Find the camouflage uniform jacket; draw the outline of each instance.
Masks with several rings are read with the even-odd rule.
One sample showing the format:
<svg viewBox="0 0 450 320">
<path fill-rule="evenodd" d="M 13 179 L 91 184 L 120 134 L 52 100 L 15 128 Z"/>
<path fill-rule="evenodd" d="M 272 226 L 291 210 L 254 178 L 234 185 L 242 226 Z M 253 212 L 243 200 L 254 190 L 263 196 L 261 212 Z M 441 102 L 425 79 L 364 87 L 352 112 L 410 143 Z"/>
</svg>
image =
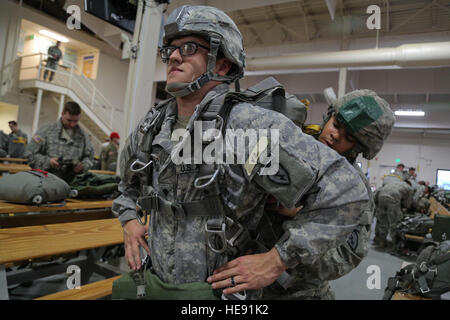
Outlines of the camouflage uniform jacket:
<svg viewBox="0 0 450 320">
<path fill-rule="evenodd" d="M 109 144 L 103 147 L 101 153 L 100 157 L 101 161 L 101 170 L 107 170 L 116 171 L 116 166 L 118 155 L 118 145 L 111 141 Z"/>
<path fill-rule="evenodd" d="M 394 202 L 399 204 L 403 208 L 409 208 L 413 201 L 414 189 L 405 182 L 401 180 L 393 180 L 389 183 L 385 184 L 381 187 L 377 189 L 376 206 L 380 200 L 381 202 L 383 197 L 388 197 Z"/>
<path fill-rule="evenodd" d="M 12 132 L 9 135 L 8 154 L 13 158 L 22 158 L 24 155 L 25 149 L 28 142 L 27 134 L 26 134 L 20 130 L 16 133 Z"/>
<path fill-rule="evenodd" d="M 47 66 L 50 67 L 55 68 L 62 56 L 62 53 L 60 49 L 56 46 L 51 46 L 53 47 L 49 47 L 48 52 L 48 62 Z"/>
<path fill-rule="evenodd" d="M 264 211 L 264 207 L 269 193 L 289 208 L 304 205 L 301 214 L 283 223 L 284 233 L 275 246 L 287 267 L 292 269 L 299 264 L 312 264 L 325 252 L 344 243 L 360 221 L 363 209 L 369 201 L 364 183 L 355 170 L 346 160 L 331 149 L 305 134 L 291 121 L 281 114 L 246 103 L 238 103 L 232 108 L 226 124 L 226 129 L 248 129 L 271 128 L 279 130 L 279 165 L 288 172 L 287 183 L 281 183 L 273 177 L 258 174 L 260 167 L 256 166 L 250 173 L 242 164 L 224 164 L 224 174 L 219 178 L 220 196 L 227 215 L 249 228 L 257 225 Z M 149 244 L 153 269 L 163 281 L 174 283 L 205 281 L 212 271 L 226 261 L 226 257 L 214 254 L 205 244 L 205 217 L 174 212 L 170 210 L 154 210 L 150 215 Z M 160 131 L 156 135 L 152 144 L 152 152 L 155 163 L 148 179 L 159 194 L 164 194 L 167 200 L 177 203 L 188 201 L 200 201 L 208 196 L 204 191 L 195 189 L 192 184 L 199 173 L 188 166 L 176 166 L 171 160 L 169 155 L 175 144 L 170 138 L 177 112 L 176 101 L 172 98 L 162 108 L 166 111 Z M 145 146 L 140 141 L 138 128 L 145 122 L 144 118 L 137 129 L 128 137 L 120 161 L 122 179 L 119 189 L 123 194 L 113 202 L 113 211 L 118 215 L 122 224 L 137 217 L 136 200 L 148 186 L 142 186 L 140 178 L 128 168 Z M 228 86 L 220 85 L 211 90 L 197 107 L 195 113 L 209 103 L 214 95 L 228 90 Z M 243 151 L 234 148 L 235 156 Z"/>
<path fill-rule="evenodd" d="M 329 281 L 337 279 L 347 274 L 358 266 L 368 252 L 370 237 L 370 231 L 375 209 L 374 199 L 369 182 L 358 165 L 354 164 L 354 167 L 365 184 L 366 190 L 369 200 L 365 206 L 361 207 L 362 213 L 359 219 L 358 224 L 345 242 L 336 247 L 331 249 L 326 252 L 312 264 L 300 264 L 294 269 L 288 272 L 295 280 L 287 289 L 282 288 L 276 283 L 264 289 L 263 295 L 263 299 L 334 299 L 335 297 L 329 285 Z M 298 214 L 302 215 L 303 209 L 301 209 Z"/>
<path fill-rule="evenodd" d="M 83 132 L 79 126 L 75 127 L 73 137 L 67 140 L 63 135 L 63 125 L 60 118 L 60 120 L 43 126 L 37 131 L 27 146 L 25 154 L 29 165 L 33 168 L 51 171 L 50 158 L 62 158 L 62 160 L 74 160 L 82 162 L 84 172 L 86 172 L 93 166 L 94 152 L 93 147 L 87 135 Z"/>
<path fill-rule="evenodd" d="M 0 131 L 0 157 L 5 157 L 7 156 L 8 144 L 8 135 L 1 130 Z"/>
</svg>

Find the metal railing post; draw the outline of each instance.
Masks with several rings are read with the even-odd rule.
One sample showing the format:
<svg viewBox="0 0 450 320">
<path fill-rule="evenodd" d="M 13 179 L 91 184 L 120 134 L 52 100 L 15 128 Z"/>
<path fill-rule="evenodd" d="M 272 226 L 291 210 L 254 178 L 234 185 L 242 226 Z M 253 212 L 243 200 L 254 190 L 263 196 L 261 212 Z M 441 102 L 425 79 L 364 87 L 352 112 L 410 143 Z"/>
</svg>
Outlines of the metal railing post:
<svg viewBox="0 0 450 320">
<path fill-rule="evenodd" d="M 94 110 L 95 94 L 96 94 L 96 87 L 93 87 L 93 92 L 91 102 L 91 110 Z"/>
<path fill-rule="evenodd" d="M 40 52 L 39 56 L 39 60 L 38 73 L 37 80 L 41 80 L 42 64 L 42 55 Z"/>
<path fill-rule="evenodd" d="M 71 88 L 72 79 L 73 75 L 73 64 L 71 64 L 70 73 L 69 79 L 68 88 Z"/>
</svg>

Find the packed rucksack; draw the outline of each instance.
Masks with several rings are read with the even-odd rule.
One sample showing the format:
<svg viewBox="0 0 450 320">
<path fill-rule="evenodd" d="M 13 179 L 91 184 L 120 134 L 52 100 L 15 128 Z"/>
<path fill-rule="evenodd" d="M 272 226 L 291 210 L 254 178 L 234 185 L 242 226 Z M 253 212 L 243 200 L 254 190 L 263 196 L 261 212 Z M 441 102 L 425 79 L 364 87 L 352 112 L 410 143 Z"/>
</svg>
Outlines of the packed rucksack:
<svg viewBox="0 0 450 320">
<path fill-rule="evenodd" d="M 62 201 L 67 198 L 76 196 L 76 192 L 71 190 L 70 186 L 65 181 L 54 175 L 48 172 L 36 169 L 22 172 L 4 176 L 0 179 L 0 199 L 10 202 L 24 204 L 33 204 L 37 205 Z"/>
<path fill-rule="evenodd" d="M 409 264 L 398 271 L 394 277 L 390 277 L 383 297 L 384 300 L 390 300 L 396 291 L 408 294 L 420 296 L 437 300 L 444 299 L 444 294 L 447 298 L 450 291 L 450 241 L 444 241 L 440 243 L 431 243 L 420 252 L 415 263 Z"/>
</svg>

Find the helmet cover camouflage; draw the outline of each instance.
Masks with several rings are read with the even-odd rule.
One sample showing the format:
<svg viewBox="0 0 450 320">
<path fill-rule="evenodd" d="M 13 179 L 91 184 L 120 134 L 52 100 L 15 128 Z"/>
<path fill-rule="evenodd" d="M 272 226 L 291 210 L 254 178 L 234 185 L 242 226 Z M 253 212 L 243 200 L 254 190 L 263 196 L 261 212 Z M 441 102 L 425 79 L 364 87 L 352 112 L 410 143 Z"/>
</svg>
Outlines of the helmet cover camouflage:
<svg viewBox="0 0 450 320">
<path fill-rule="evenodd" d="M 359 149 L 358 151 L 363 153 L 364 158 L 371 160 L 381 149 L 385 140 L 387 139 L 391 132 L 395 121 L 395 117 L 388 103 L 383 99 L 377 95 L 374 91 L 364 89 L 362 90 L 356 90 L 349 93 L 338 99 L 331 107 L 334 112 L 338 121 L 343 124 L 348 132 L 358 141 Z"/>
<path fill-rule="evenodd" d="M 205 38 L 209 41 L 213 38 L 220 40 L 220 49 L 224 55 L 228 59 L 237 66 L 237 70 L 230 76 L 229 83 L 243 77 L 245 65 L 245 56 L 242 36 L 239 30 L 233 20 L 221 10 L 213 7 L 205 6 L 183 6 L 174 10 L 169 16 L 165 24 L 164 29 L 163 44 L 167 45 L 176 38 L 191 35 L 198 35 Z"/>
</svg>

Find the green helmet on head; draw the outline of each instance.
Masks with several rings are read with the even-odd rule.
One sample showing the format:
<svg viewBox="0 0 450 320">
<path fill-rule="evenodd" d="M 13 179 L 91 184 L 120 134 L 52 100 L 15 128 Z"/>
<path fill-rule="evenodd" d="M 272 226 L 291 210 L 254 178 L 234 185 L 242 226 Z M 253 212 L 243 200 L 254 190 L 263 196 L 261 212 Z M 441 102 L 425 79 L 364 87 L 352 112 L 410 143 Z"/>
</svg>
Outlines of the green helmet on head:
<svg viewBox="0 0 450 320">
<path fill-rule="evenodd" d="M 395 120 L 394 114 L 390 108 L 389 103 L 377 95 L 374 91 L 364 89 L 362 90 L 357 90 L 347 93 L 332 104 L 329 110 L 328 120 L 334 114 L 337 120 L 346 128 L 347 132 L 357 140 L 357 145 L 350 150 L 350 155 L 353 159 L 361 152 L 364 158 L 369 160 L 375 157 L 382 147 L 384 142 L 391 133 Z"/>
<path fill-rule="evenodd" d="M 226 83 L 230 83 L 243 77 L 245 65 L 245 56 L 243 45 L 242 35 L 233 20 L 221 10 L 213 7 L 203 6 L 183 6 L 174 10 L 169 16 L 164 26 L 163 45 L 169 45 L 172 40 L 180 37 L 194 35 L 205 38 L 210 44 L 210 51 L 208 55 L 208 63 L 206 72 L 198 78 L 189 83 L 181 83 L 171 84 L 165 89 L 171 94 L 177 97 L 181 97 L 189 94 L 197 90 L 211 80 L 221 81 Z M 218 76 L 214 71 L 217 55 L 219 51 L 235 65 L 226 76 Z"/>
</svg>

